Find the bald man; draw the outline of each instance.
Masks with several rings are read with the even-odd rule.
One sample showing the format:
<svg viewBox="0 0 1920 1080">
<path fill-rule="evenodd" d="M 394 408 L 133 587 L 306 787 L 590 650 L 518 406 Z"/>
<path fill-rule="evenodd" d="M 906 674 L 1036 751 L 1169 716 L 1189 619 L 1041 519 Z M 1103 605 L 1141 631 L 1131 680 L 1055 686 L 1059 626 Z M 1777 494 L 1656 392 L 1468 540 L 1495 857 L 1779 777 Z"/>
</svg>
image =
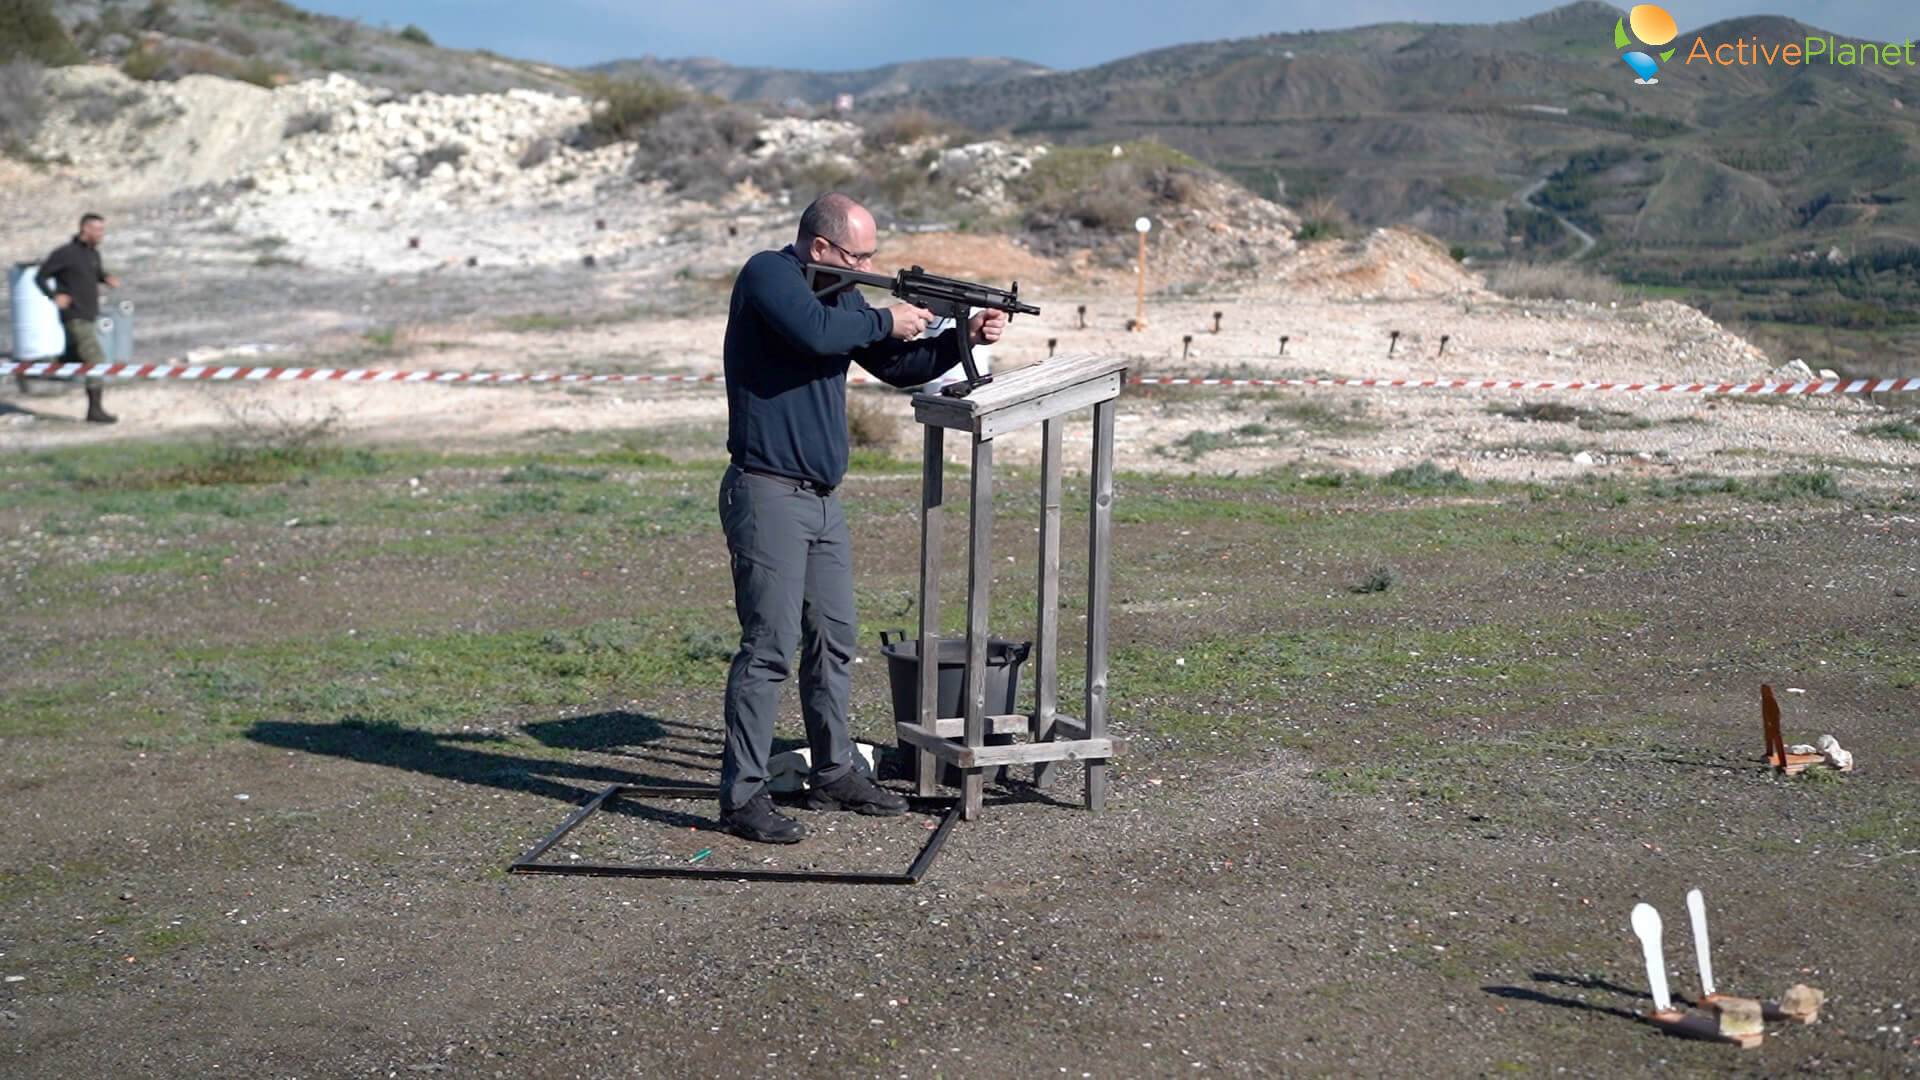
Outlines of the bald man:
<svg viewBox="0 0 1920 1080">
<path fill-rule="evenodd" d="M 876 310 L 851 284 L 818 298 L 806 282 L 808 264 L 871 271 L 878 233 L 872 214 L 846 195 L 830 192 L 803 212 L 794 245 L 753 255 L 738 275 L 731 300 L 724 350 L 731 463 L 719 487 L 719 513 L 728 544 L 741 638 L 727 677 L 720 803 L 722 822 L 733 834 L 765 843 L 796 843 L 806 836 L 805 826 L 777 811 L 764 787 L 780 695 L 798 653 L 799 697 L 813 763 L 806 803 L 810 809 L 890 816 L 906 812 L 906 799 L 877 785 L 863 767 L 848 733 L 848 704 L 856 630 L 850 540 L 837 488 L 847 469 L 846 374 L 855 363 L 891 385 L 908 388 L 930 382 L 960 362 L 958 332 L 968 332 L 977 346 L 998 342 L 1008 321 L 1004 311 L 982 310 L 966 326 L 917 341 L 932 317 L 929 311 L 903 302 Z"/>
</svg>

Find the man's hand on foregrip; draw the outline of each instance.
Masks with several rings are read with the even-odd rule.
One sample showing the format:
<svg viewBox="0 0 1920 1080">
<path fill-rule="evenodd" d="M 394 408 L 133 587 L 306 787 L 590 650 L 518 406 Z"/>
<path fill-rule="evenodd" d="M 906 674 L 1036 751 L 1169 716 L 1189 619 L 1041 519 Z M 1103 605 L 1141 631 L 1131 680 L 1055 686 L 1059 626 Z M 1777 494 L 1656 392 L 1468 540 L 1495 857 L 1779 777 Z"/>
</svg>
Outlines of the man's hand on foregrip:
<svg viewBox="0 0 1920 1080">
<path fill-rule="evenodd" d="M 894 339 L 903 341 L 912 340 L 921 334 L 933 317 L 932 312 L 912 304 L 904 303 L 896 303 L 887 308 L 892 317 L 892 328 L 891 335 Z"/>
<path fill-rule="evenodd" d="M 1000 340 L 1009 321 L 1009 317 L 1005 312 L 998 309 L 985 309 L 973 316 L 969 323 L 969 331 L 973 345 L 991 345 Z"/>
</svg>

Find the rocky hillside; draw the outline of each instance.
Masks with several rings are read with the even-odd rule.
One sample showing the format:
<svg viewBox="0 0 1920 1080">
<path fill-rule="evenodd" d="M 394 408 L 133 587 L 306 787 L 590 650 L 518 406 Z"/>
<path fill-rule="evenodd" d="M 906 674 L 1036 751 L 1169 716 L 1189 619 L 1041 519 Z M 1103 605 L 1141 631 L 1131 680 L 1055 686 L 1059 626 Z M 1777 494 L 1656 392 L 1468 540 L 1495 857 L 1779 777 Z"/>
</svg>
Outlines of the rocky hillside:
<svg viewBox="0 0 1920 1080">
<path fill-rule="evenodd" d="M 485 94 L 399 94 L 337 74 L 269 89 L 200 74 L 169 82 L 138 82 L 110 68 L 82 65 L 48 71 L 37 94 L 46 112 L 27 149 L 38 170 L 14 166 L 27 216 L 37 188 L 76 194 L 101 207 L 171 204 L 251 246 L 261 260 L 355 273 L 505 266 L 652 264 L 654 250 L 697 238 L 681 222 L 722 213 L 745 223 L 766 216 L 790 221 L 794 205 L 836 186 L 869 201 L 885 224 L 902 232 L 962 230 L 1005 235 L 1040 258 L 1085 268 L 1129 265 L 1133 218 L 1147 213 L 1164 227 L 1166 265 L 1188 280 L 1250 275 L 1268 258 L 1291 251 L 1299 219 L 1193 161 L 1152 144 L 1061 150 L 1030 140 L 986 140 L 882 117 L 872 126 L 769 112 L 688 96 L 656 115 L 631 119 L 622 138 L 610 138 L 612 102 L 524 89 Z"/>
<path fill-rule="evenodd" d="M 1657 87 L 1638 87 L 1610 44 L 1619 9 L 1589 0 L 1492 26 L 1400 23 L 1186 45 L 1008 84 L 921 91 L 896 99 L 957 122 L 1060 143 L 1094 145 L 1149 136 L 1220 169 L 1266 196 L 1302 206 L 1322 200 L 1363 225 L 1410 224 L 1482 258 L 1580 259 L 1631 284 L 1679 295 L 1772 341 L 1783 353 L 1824 356 L 1834 366 L 1893 368 L 1892 357 L 1920 348 L 1920 119 L 1920 68 L 1819 65 L 1765 70 L 1667 66 Z M 1824 31 L 1789 19 L 1754 16 L 1683 30 L 1685 40 L 1795 42 Z"/>
<path fill-rule="evenodd" d="M 577 85 L 577 75 L 570 71 L 486 53 L 439 48 L 420 27 L 372 28 L 358 21 L 317 14 L 278 0 L 74 0 L 53 5 L 77 48 L 89 58 L 120 66 L 136 78 L 170 80 L 193 74 L 211 74 L 262 85 L 276 85 L 343 72 L 366 84 L 400 91 L 479 92 L 523 88 L 563 90 Z"/>
<path fill-rule="evenodd" d="M 1048 72 L 1048 68 L 1023 61 L 998 58 L 966 58 L 914 61 L 846 72 L 743 67 L 710 58 L 668 59 L 645 57 L 600 64 L 590 70 L 615 77 L 642 76 L 735 101 L 831 103 L 838 94 L 849 94 L 860 99 L 940 89 L 999 83 Z"/>
<path fill-rule="evenodd" d="M 1911 69 L 1813 66 L 1775 75 L 1670 67 L 1657 92 L 1635 86 L 1609 46 L 1617 9 L 1585 1 L 1519 21 L 1488 26 L 1390 24 L 1333 32 L 1283 34 L 1157 50 L 1096 67 L 1033 77 L 1012 85 L 952 87 L 909 94 L 906 100 L 960 123 L 1088 144 L 1151 135 L 1243 179 L 1253 189 L 1298 200 L 1328 194 L 1364 223 L 1412 222 L 1467 246 L 1500 250 L 1515 229 L 1508 213 L 1520 188 L 1594 150 L 1618 151 L 1617 169 L 1593 179 L 1604 194 L 1564 193 L 1567 207 L 1584 212 L 1603 242 L 1614 248 L 1722 248 L 1736 224 L 1785 251 L 1825 242 L 1841 224 L 1871 224 L 1868 235 L 1920 242 L 1914 171 L 1900 164 L 1920 151 L 1920 123 L 1906 105 L 1920 95 L 1920 76 Z M 1821 32 L 1789 19 L 1741 19 L 1698 29 L 1709 41 L 1754 38 L 1781 43 Z"/>
</svg>

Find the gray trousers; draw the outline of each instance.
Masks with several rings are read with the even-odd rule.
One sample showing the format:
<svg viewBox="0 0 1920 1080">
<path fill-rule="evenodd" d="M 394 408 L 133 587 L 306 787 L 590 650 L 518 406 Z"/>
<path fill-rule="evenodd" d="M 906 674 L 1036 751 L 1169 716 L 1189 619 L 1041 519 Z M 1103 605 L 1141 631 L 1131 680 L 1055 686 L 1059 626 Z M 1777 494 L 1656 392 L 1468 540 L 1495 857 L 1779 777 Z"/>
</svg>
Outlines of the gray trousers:
<svg viewBox="0 0 1920 1080">
<path fill-rule="evenodd" d="M 799 698 L 812 761 L 812 782 L 817 785 L 838 780 L 859 761 L 848 732 L 848 707 L 856 632 L 850 539 L 840 499 L 834 494 L 823 496 L 780 480 L 747 474 L 729 466 L 720 486 L 718 508 L 728 545 L 741 638 L 730 667 L 725 696 L 725 734 L 720 800 L 724 811 L 741 807 L 764 789 L 783 683 L 787 683 L 797 649 L 799 660 Z"/>
</svg>

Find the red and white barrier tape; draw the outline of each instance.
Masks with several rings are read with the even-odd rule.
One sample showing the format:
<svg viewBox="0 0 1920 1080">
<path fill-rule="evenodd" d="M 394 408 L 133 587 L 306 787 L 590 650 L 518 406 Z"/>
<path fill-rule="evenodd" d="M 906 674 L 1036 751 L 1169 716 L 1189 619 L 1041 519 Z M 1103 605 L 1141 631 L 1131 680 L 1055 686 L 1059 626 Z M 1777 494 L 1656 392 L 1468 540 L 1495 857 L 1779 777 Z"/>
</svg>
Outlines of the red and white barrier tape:
<svg viewBox="0 0 1920 1080">
<path fill-rule="evenodd" d="M 695 384 L 723 382 L 720 374 L 694 375 L 424 371 L 201 365 L 84 364 L 52 362 L 0 362 L 0 375 L 67 378 L 80 377 L 206 381 L 317 381 L 419 384 Z M 1327 378 L 1224 378 L 1138 377 L 1127 380 L 1132 385 L 1256 388 L 1314 388 L 1610 392 L 1723 395 L 1818 395 L 1920 392 L 1920 377 L 1799 382 L 1683 383 L 1493 379 Z M 878 380 L 855 376 L 848 381 L 858 385 L 879 385 Z"/>
</svg>

